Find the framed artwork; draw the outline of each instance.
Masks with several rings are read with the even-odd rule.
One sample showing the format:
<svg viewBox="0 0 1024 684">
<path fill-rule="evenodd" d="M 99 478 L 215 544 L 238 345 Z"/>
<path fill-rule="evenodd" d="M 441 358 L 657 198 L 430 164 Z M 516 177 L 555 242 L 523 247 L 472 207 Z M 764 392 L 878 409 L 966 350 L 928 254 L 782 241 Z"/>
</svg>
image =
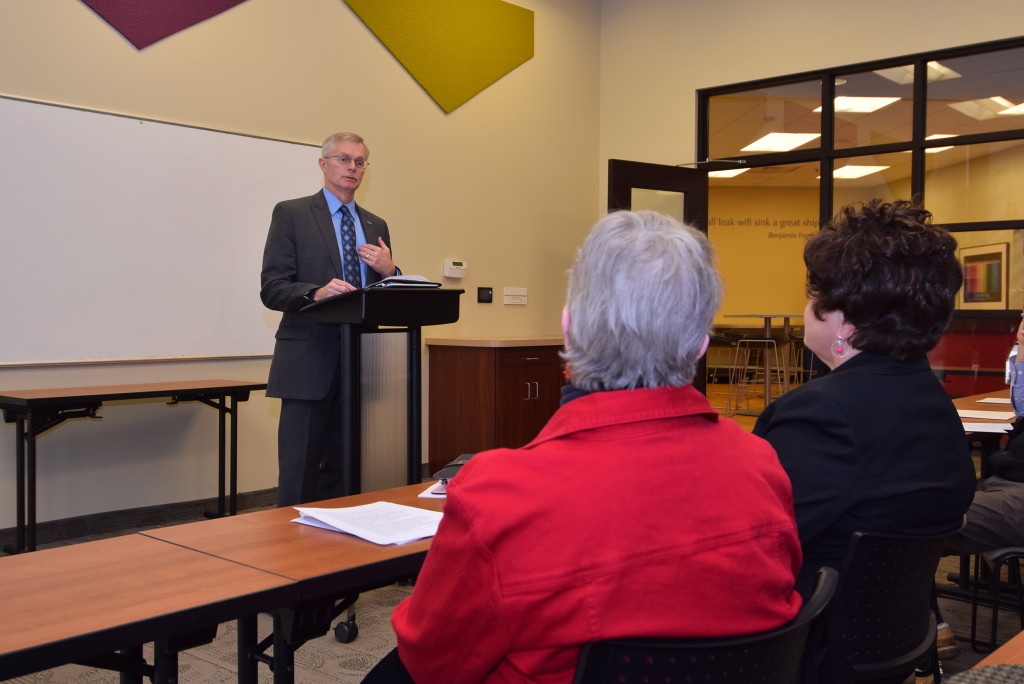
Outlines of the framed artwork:
<svg viewBox="0 0 1024 684">
<path fill-rule="evenodd" d="M 959 256 L 964 272 L 964 284 L 959 294 L 959 305 L 961 309 L 976 310 L 981 309 L 1002 310 L 1008 308 L 1008 243 L 966 247 L 959 249 Z"/>
</svg>

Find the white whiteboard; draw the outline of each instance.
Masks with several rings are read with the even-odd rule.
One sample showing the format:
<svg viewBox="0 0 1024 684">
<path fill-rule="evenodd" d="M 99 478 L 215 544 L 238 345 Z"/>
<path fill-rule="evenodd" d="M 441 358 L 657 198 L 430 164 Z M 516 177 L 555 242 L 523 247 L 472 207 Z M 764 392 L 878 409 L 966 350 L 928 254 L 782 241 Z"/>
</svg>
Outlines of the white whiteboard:
<svg viewBox="0 0 1024 684">
<path fill-rule="evenodd" d="M 0 365 L 40 362 L 250 355 L 271 353 L 279 314 L 265 310 L 259 298 L 262 253 L 273 206 L 280 200 L 312 194 L 322 186 L 317 147 L 0 97 Z"/>
</svg>

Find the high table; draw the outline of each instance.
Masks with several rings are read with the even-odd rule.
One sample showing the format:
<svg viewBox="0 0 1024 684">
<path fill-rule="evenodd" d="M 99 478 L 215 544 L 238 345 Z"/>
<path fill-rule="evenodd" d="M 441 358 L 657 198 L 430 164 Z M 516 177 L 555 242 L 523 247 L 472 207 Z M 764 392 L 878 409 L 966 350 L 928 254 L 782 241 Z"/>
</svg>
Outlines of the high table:
<svg viewBox="0 0 1024 684">
<path fill-rule="evenodd" d="M 724 318 L 759 318 L 763 320 L 764 330 L 764 340 L 772 339 L 772 320 L 782 318 L 784 334 L 789 335 L 791 331 L 790 320 L 794 318 L 802 319 L 803 313 L 796 314 L 790 313 L 769 313 L 759 314 L 753 313 L 749 314 L 724 314 Z M 765 352 L 763 365 L 764 377 L 764 394 L 766 407 L 771 400 L 771 355 Z M 788 391 L 788 376 L 784 381 L 784 388 Z M 760 411 L 749 411 L 753 415 L 758 415 Z"/>
<path fill-rule="evenodd" d="M 48 389 L 8 390 L 0 391 L 0 406 L 6 423 L 16 423 L 16 544 L 4 550 L 15 553 L 36 550 L 36 437 L 70 418 L 97 417 L 97 412 L 105 401 L 159 398 L 170 398 L 172 403 L 184 401 L 197 401 L 217 409 L 219 417 L 219 450 L 218 515 L 237 513 L 237 402 L 248 400 L 250 392 L 267 388 L 265 383 L 216 379 Z M 227 485 L 226 451 L 230 453 L 230 484 Z M 225 489 L 229 489 L 229 504 L 225 506 Z M 230 430 L 226 431 L 226 419 L 230 419 Z"/>
<path fill-rule="evenodd" d="M 307 640 L 326 633 L 336 610 L 334 603 L 338 598 L 350 604 L 359 592 L 383 586 L 417 574 L 432 540 L 426 539 L 399 545 L 380 546 L 350 535 L 290 522 L 299 514 L 287 507 L 163 528 L 142 533 L 150 537 L 292 580 L 296 588 L 293 603 L 274 610 L 273 667 L 275 684 L 290 684 L 294 677 L 294 650 Z M 441 511 L 445 500 L 418 498 L 428 484 L 417 484 L 303 505 L 315 507 L 342 507 L 384 501 Z M 257 680 L 257 663 L 266 659 L 260 655 L 257 643 L 255 615 L 239 617 L 239 682 L 254 684 Z"/>
</svg>

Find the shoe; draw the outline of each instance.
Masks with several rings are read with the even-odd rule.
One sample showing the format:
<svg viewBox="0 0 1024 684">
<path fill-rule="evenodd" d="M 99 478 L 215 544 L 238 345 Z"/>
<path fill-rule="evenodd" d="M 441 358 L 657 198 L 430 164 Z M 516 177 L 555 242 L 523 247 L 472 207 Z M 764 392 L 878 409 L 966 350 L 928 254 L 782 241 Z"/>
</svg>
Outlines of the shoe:
<svg viewBox="0 0 1024 684">
<path fill-rule="evenodd" d="M 956 658 L 960 653 L 960 648 L 956 640 L 949 623 L 940 623 L 937 627 L 937 642 L 938 658 L 941 660 L 948 660 Z"/>
</svg>

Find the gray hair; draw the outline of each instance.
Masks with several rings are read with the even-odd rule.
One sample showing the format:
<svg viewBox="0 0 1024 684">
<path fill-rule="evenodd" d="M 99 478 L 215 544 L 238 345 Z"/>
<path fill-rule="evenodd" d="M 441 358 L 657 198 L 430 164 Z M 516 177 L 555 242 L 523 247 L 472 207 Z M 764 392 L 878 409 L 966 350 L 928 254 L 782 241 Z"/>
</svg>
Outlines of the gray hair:
<svg viewBox="0 0 1024 684">
<path fill-rule="evenodd" d="M 348 132 L 336 132 L 329 136 L 323 141 L 321 149 L 321 156 L 326 158 L 332 152 L 335 145 L 343 141 L 351 141 L 362 145 L 364 149 L 366 159 L 369 159 L 369 150 L 363 138 L 356 133 Z"/>
<path fill-rule="evenodd" d="M 571 317 L 563 357 L 568 363 L 571 383 L 582 390 L 632 389 L 637 387 L 686 386 L 693 381 L 705 337 L 710 331 L 723 291 L 710 243 L 701 232 L 668 216 L 651 211 L 617 211 L 599 219 L 580 248 L 569 278 L 567 305 Z"/>
</svg>

